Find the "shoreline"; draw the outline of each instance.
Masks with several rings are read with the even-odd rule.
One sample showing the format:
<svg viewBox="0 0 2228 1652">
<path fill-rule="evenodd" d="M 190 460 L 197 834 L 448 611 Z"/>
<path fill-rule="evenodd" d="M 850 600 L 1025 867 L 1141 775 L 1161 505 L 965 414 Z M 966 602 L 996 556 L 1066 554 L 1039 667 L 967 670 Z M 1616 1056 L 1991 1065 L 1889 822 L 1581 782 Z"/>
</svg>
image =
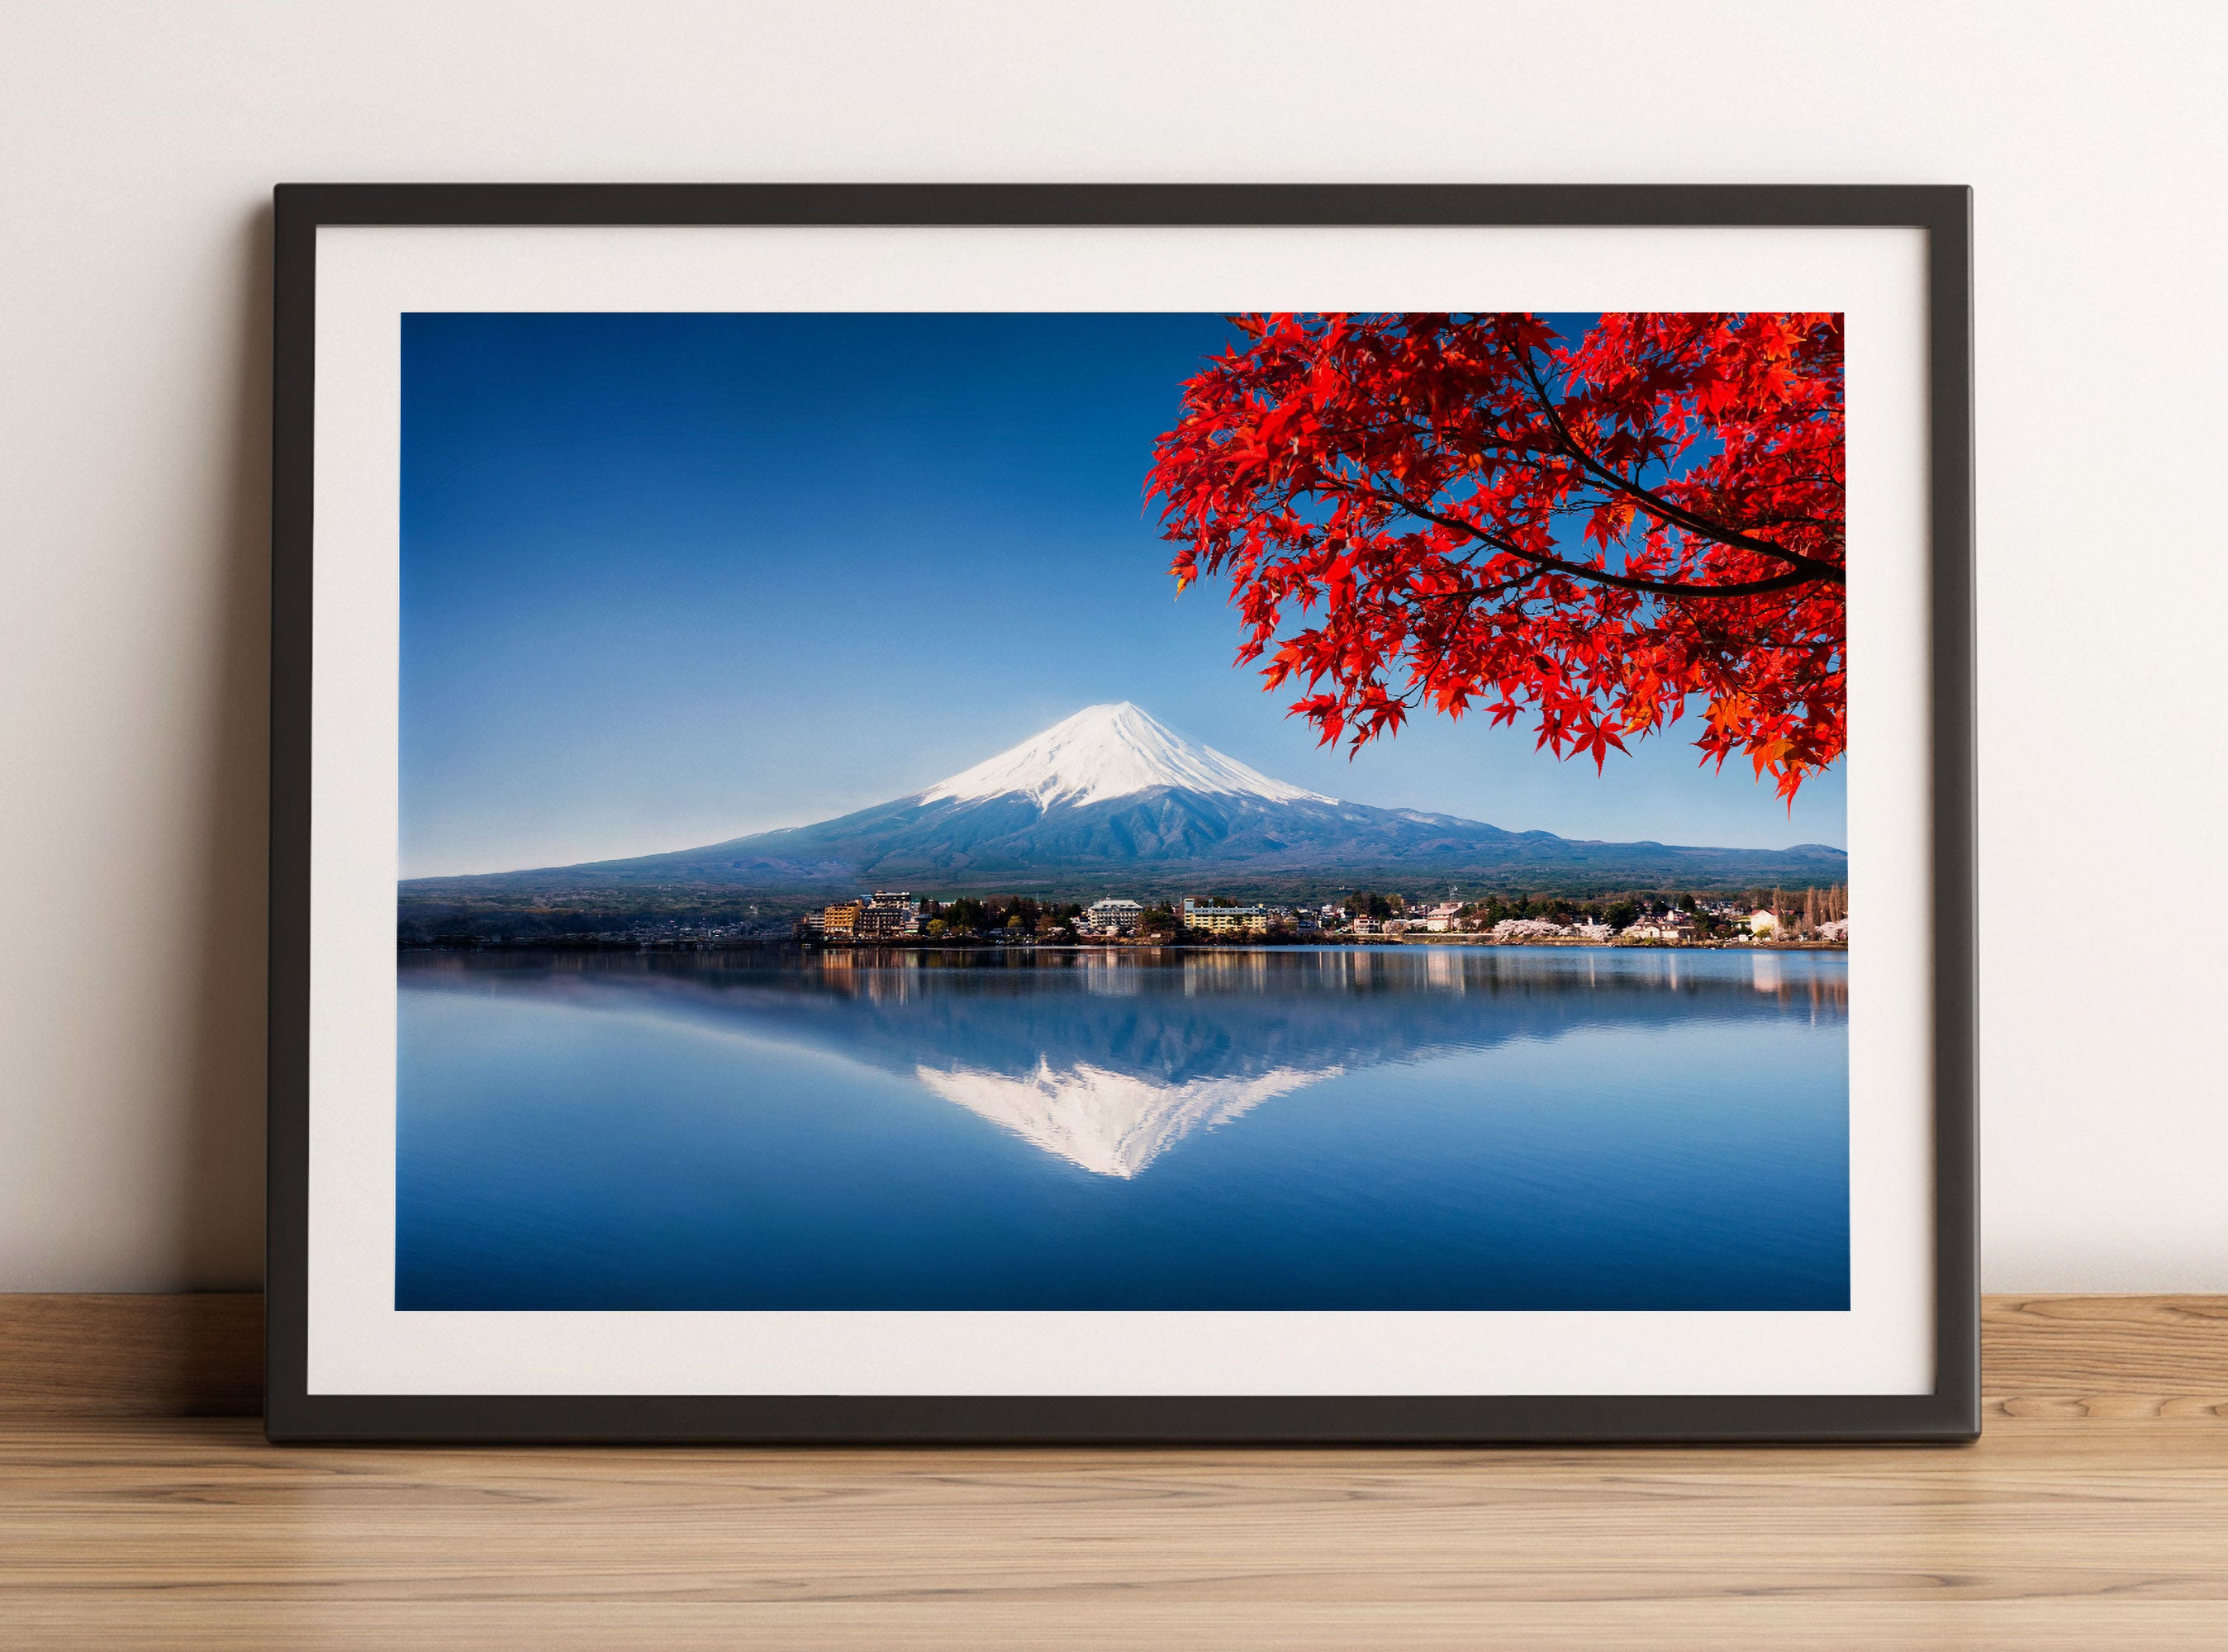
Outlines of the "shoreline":
<svg viewBox="0 0 2228 1652">
<path fill-rule="evenodd" d="M 778 938 L 711 942 L 598 940 L 483 941 L 465 944 L 398 943 L 397 954 L 553 951 L 689 955 L 735 951 L 791 950 L 818 955 L 842 956 L 931 953 L 997 956 L 1079 953 L 1135 954 L 1179 951 L 1206 953 L 1364 951 L 1415 946 L 1501 951 L 1531 949 L 1663 951 L 1744 951 L 1768 953 L 1847 951 L 1847 941 L 1788 941 L 1732 940 L 1687 943 L 1598 941 L 1551 937 L 1497 942 L 1482 937 L 1423 936 L 1279 942 L 1124 942 L 1026 943 L 882 942 L 829 944 Z"/>
</svg>

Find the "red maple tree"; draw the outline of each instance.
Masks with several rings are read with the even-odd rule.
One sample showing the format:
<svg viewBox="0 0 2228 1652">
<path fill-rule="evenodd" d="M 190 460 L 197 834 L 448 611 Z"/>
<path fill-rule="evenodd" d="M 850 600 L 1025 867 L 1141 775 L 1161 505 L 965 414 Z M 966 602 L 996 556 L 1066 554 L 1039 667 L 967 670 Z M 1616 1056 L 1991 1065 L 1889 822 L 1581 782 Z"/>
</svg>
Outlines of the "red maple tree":
<svg viewBox="0 0 2228 1652">
<path fill-rule="evenodd" d="M 1178 586 L 1226 571 L 1246 629 L 1239 660 L 1259 661 L 1271 689 L 1296 679 L 1310 691 L 1292 709 L 1355 750 L 1426 702 L 1450 718 L 1482 701 L 1497 724 L 1536 713 L 1540 746 L 1597 761 L 1701 705 L 1704 763 L 1744 752 L 1788 801 L 1846 745 L 1845 453 L 1841 323 L 1838 315 L 1748 312 L 1606 314 L 1573 341 L 1533 313 L 1233 317 L 1245 339 L 1184 384 L 1180 422 L 1157 439 L 1147 493 L 1160 499 Z"/>
</svg>

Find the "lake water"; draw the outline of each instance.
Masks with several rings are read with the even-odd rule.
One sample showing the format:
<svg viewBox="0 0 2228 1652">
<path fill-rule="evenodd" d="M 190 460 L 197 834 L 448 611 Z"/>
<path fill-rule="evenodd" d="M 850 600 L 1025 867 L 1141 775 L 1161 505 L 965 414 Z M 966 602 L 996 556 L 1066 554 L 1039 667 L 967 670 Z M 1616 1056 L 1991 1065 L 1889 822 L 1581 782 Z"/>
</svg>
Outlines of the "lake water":
<svg viewBox="0 0 2228 1652">
<path fill-rule="evenodd" d="M 565 954 L 406 954 L 400 975 L 397 1307 L 471 1309 L 1840 1309 L 1848 1306 L 1847 964 L 1840 953 L 1395 946 L 1184 952 Z"/>
</svg>

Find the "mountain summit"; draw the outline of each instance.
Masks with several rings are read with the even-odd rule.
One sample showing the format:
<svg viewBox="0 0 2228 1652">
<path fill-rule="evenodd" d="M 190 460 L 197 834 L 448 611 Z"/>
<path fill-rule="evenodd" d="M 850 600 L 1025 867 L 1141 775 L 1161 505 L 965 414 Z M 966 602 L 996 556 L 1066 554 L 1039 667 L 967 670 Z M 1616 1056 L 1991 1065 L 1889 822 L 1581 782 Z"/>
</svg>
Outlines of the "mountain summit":
<svg viewBox="0 0 2228 1652">
<path fill-rule="evenodd" d="M 1166 787 L 1200 794 L 1257 797 L 1277 803 L 1338 804 L 1338 800 L 1271 778 L 1221 752 L 1181 737 L 1131 702 L 1092 706 L 1033 737 L 914 796 L 919 803 L 970 802 L 1010 794 L 1028 797 L 1044 812 L 1057 805 L 1081 806 Z"/>
<path fill-rule="evenodd" d="M 1457 816 L 1348 803 L 1274 779 L 1230 757 L 1177 734 L 1133 703 L 1092 705 L 1015 746 L 924 790 L 823 822 L 635 859 L 464 877 L 411 880 L 402 889 L 406 903 L 592 898 L 603 904 L 653 892 L 662 900 L 765 893 L 794 902 L 878 887 L 944 894 L 1015 891 L 1072 900 L 1105 893 L 1157 900 L 1198 893 L 1280 892 L 1307 899 L 1369 883 L 1396 887 L 1460 883 L 1511 888 L 1719 888 L 1844 880 L 1844 852 L 1810 844 L 1777 851 L 1571 841 L 1543 831 L 1515 832 Z"/>
</svg>

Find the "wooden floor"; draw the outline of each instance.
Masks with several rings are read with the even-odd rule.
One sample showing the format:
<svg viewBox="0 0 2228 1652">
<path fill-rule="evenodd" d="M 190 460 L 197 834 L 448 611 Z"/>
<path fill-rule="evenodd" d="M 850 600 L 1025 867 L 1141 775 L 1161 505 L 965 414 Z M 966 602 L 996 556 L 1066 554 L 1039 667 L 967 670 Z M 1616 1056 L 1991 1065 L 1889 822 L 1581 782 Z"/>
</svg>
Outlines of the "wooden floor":
<svg viewBox="0 0 2228 1652">
<path fill-rule="evenodd" d="M 239 1406 L 253 1302 L 0 1298 L 0 1643 L 10 1647 L 1278 1648 L 2228 1648 L 2228 1298 L 2039 1297 L 1988 1304 L 1987 1434 L 1977 1445 L 1924 1448 L 1272 1452 L 270 1449 L 252 1418 L 144 1413 Z"/>
</svg>

